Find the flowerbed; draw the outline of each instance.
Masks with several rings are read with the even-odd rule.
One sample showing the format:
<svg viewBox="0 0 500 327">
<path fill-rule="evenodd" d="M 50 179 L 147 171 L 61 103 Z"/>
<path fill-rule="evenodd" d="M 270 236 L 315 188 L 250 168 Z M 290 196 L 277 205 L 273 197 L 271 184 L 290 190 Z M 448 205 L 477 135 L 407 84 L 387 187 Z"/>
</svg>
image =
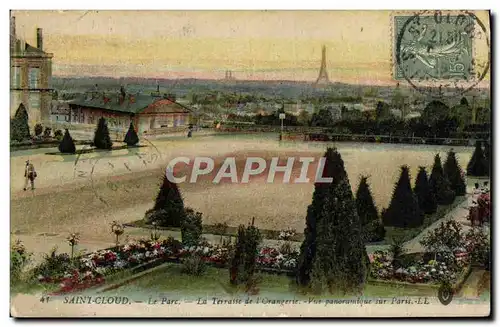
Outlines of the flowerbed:
<svg viewBox="0 0 500 327">
<path fill-rule="evenodd" d="M 459 248 L 452 253 L 440 253 L 435 260 L 430 260 L 426 262 L 422 259 L 396 268 L 393 265 L 393 260 L 388 252 L 378 251 L 370 256 L 371 266 L 370 272 L 372 278 L 380 280 L 392 280 L 409 283 L 415 283 L 436 284 L 445 281 L 456 282 L 468 264 L 468 256 L 464 249 Z"/>
<path fill-rule="evenodd" d="M 159 241 L 144 240 L 132 241 L 124 245 L 110 249 L 106 249 L 97 251 L 72 259 L 65 254 L 57 255 L 53 254 L 45 263 L 34 269 L 39 271 L 38 279 L 40 282 L 53 283 L 60 283 L 60 288 L 55 294 L 78 291 L 104 283 L 105 277 L 124 270 L 140 266 L 161 258 L 178 256 L 181 248 L 180 242 L 170 238 L 165 240 Z"/>
</svg>

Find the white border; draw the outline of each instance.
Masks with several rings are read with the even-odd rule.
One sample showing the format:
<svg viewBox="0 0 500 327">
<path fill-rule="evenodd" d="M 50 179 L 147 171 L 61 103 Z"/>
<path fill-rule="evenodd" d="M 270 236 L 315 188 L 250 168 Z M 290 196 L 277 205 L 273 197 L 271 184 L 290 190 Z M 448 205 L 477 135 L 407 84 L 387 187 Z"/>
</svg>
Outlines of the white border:
<svg viewBox="0 0 500 327">
<path fill-rule="evenodd" d="M 351 9 L 393 10 L 414 9 L 492 9 L 494 13 L 498 11 L 500 2 L 491 0 L 481 1 L 447 0 L 437 1 L 433 0 L 407 1 L 352 1 L 341 2 L 312 0 L 304 1 L 295 1 L 271 2 L 267 0 L 255 0 L 244 3 L 237 1 L 228 2 L 217 0 L 205 1 L 201 0 L 195 1 L 184 0 L 176 2 L 150 1 L 146 0 L 130 2 L 103 3 L 103 1 L 89 0 L 82 3 L 49 0 L 51 1 L 30 1 L 2 2 L 2 14 L 0 18 L 3 31 L 0 35 L 0 43 L 5 47 L 0 53 L 2 57 L 2 86 L 6 93 L 8 88 L 10 71 L 6 64 L 8 60 L 7 41 L 8 9 L 101 9 L 204 9 L 263 9 L 274 10 L 307 9 L 311 10 L 340 9 L 344 10 Z M 1 273 L 2 299 L 2 326 L 14 324 L 14 320 L 8 318 L 9 296 L 8 272 L 9 258 L 7 254 L 10 236 L 9 229 L 4 227 L 2 231 L 2 244 L 1 259 L 3 263 Z M 2 121 L 3 142 L 1 142 L 3 160 L 0 160 L 3 181 L 10 181 L 10 158 L 8 145 L 9 133 L 9 122 L 7 115 L 10 97 L 6 94 L 1 99 L 5 117 Z M 5 220 L 9 219 L 10 195 L 9 183 L 3 182 L 1 190 L 1 196 L 4 201 L 1 207 L 2 213 L 1 217 Z M 425 321 L 426 324 L 447 325 L 456 324 L 456 321 L 440 322 Z M 270 322 L 254 321 L 260 325 L 271 324 L 284 324 L 289 322 L 274 321 Z M 94 326 L 104 326 L 104 321 L 96 322 L 86 320 Z M 393 321 L 398 324 L 413 324 L 418 321 Z M 63 321 L 62 325 L 73 325 L 76 321 Z M 337 325 L 346 323 L 341 321 L 323 322 Z M 495 49 L 494 53 L 498 53 L 498 41 L 494 39 Z M 160 324 L 175 323 L 172 321 L 155 321 Z M 498 86 L 494 85 L 493 94 L 498 94 Z M 495 153 L 500 147 L 499 142 L 495 142 Z M 496 191 L 494 203 L 500 203 Z M 494 261 L 498 262 L 498 250 L 496 250 Z M 495 126 L 498 126 L 499 114 L 495 118 Z M 145 322 L 133 322 L 132 325 L 141 325 Z M 498 33 L 491 33 L 496 39 Z M 299 321 L 300 325 L 309 322 Z M 46 321 L 48 325 L 54 321 Z M 386 323 L 386 321 L 378 321 L 378 323 Z M 493 185 L 497 185 L 496 178 Z M 355 324 L 362 324 L 358 320 Z M 8 8 L 9 4 L 15 7 Z M 499 285 L 496 279 L 495 285 Z M 205 320 L 200 322 L 206 324 Z M 39 324 L 44 322 L 35 322 Z"/>
</svg>

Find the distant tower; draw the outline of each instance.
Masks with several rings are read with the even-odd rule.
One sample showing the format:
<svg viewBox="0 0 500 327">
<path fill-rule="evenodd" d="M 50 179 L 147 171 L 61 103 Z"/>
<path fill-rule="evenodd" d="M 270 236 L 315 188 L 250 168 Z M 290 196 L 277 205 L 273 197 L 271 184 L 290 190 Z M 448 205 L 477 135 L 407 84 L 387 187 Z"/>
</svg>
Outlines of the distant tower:
<svg viewBox="0 0 500 327">
<path fill-rule="evenodd" d="M 330 82 L 328 76 L 326 65 L 326 48 L 324 45 L 322 48 L 322 57 L 320 69 L 318 78 L 314 84 L 316 86 L 328 85 Z"/>
</svg>

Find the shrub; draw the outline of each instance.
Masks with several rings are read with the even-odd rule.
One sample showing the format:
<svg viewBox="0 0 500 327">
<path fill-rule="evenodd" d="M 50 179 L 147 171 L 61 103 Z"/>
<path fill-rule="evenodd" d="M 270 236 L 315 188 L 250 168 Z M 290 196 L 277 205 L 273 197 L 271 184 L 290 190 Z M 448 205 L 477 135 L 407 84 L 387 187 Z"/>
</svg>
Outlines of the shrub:
<svg viewBox="0 0 500 327">
<path fill-rule="evenodd" d="M 436 254 L 439 252 L 451 252 L 463 245 L 462 244 L 462 234 L 461 236 L 462 229 L 461 224 L 454 220 L 450 220 L 442 223 L 435 229 L 428 232 L 420 242 L 427 250 L 428 252 L 432 252 Z"/>
<path fill-rule="evenodd" d="M 437 211 L 437 203 L 435 198 L 435 194 L 431 191 L 427 174 L 425 167 L 419 167 L 419 171 L 416 180 L 414 191 L 417 197 L 420 209 L 426 214 L 431 214 Z"/>
<path fill-rule="evenodd" d="M 64 136 L 61 141 L 58 147 L 59 151 L 62 153 L 75 153 L 76 151 L 76 147 L 72 138 L 68 130 L 66 128 Z"/>
<path fill-rule="evenodd" d="M 186 274 L 197 276 L 199 276 L 203 274 L 206 270 L 206 264 L 202 257 L 196 254 L 193 254 L 183 259 L 182 266 L 182 272 Z"/>
<path fill-rule="evenodd" d="M 389 251 L 392 255 L 392 266 L 393 266 L 395 270 L 403 266 L 403 255 L 404 255 L 406 251 L 404 247 L 404 243 L 403 239 L 393 239 L 390 244 Z"/>
<path fill-rule="evenodd" d="M 455 198 L 455 192 L 451 189 L 451 185 L 449 181 L 444 174 L 439 154 L 436 154 L 431 174 L 429 181 L 430 190 L 434 195 L 438 204 L 441 205 L 447 205 L 452 204 Z"/>
<path fill-rule="evenodd" d="M 366 231 L 367 241 L 370 242 L 379 242 L 383 240 L 384 240 L 386 233 L 385 227 L 383 225 L 380 221 L 374 221 L 370 223 L 370 224 L 366 226 Z"/>
<path fill-rule="evenodd" d="M 448 153 L 447 158 L 445 162 L 443 167 L 444 175 L 448 180 L 450 182 L 451 188 L 454 191 L 456 196 L 461 196 L 465 195 L 466 191 L 466 187 L 462 171 L 459 165 L 454 151 L 450 150 Z"/>
<path fill-rule="evenodd" d="M 37 123 L 34 128 L 35 136 L 40 136 L 43 132 L 43 128 L 41 124 L 39 123 Z"/>
<path fill-rule="evenodd" d="M 63 134 L 61 130 L 59 129 L 54 132 L 54 136 L 57 140 L 61 141 L 63 137 Z"/>
<path fill-rule="evenodd" d="M 11 140 L 20 142 L 31 138 L 30 133 L 30 129 L 28 123 L 28 114 L 24 105 L 20 104 L 16 112 L 14 117 L 10 120 L 10 126 Z"/>
<path fill-rule="evenodd" d="M 112 148 L 112 143 L 106 121 L 103 117 L 101 117 L 98 122 L 98 123 L 97 127 L 95 131 L 93 144 L 96 148 L 101 149 L 108 149 L 108 150 Z"/>
<path fill-rule="evenodd" d="M 156 198 L 154 207 L 146 212 L 146 218 L 149 223 L 157 222 L 159 226 L 168 227 L 181 227 L 181 223 L 184 219 L 186 213 L 185 211 L 183 199 L 176 183 L 169 181 L 167 177 L 164 175 L 162 184 Z"/>
<path fill-rule="evenodd" d="M 470 256 L 470 259 L 473 264 L 478 264 L 489 268 L 490 254 L 490 243 L 488 235 L 480 228 L 472 228 L 466 233 L 465 238 L 465 246 Z"/>
<path fill-rule="evenodd" d="M 32 273 L 35 278 L 42 277 L 46 277 L 50 276 L 55 279 L 62 278 L 69 269 L 73 267 L 72 261 L 69 255 L 65 253 L 57 254 L 57 249 L 53 248 L 49 254 L 44 254 L 43 261 L 32 270 Z"/>
<path fill-rule="evenodd" d="M 46 138 L 50 138 L 52 135 L 52 128 L 48 127 L 46 127 L 43 133 L 43 137 Z"/>
<path fill-rule="evenodd" d="M 17 240 L 11 247 L 10 254 L 10 267 L 11 283 L 14 283 L 22 279 L 22 274 L 24 269 L 30 261 L 32 254 L 27 252 L 25 246 L 21 241 Z"/>
<path fill-rule="evenodd" d="M 367 182 L 368 177 L 362 176 L 356 195 L 356 205 L 357 211 L 360 221 L 363 234 L 365 241 L 370 241 L 374 238 L 378 238 L 374 233 L 376 228 L 378 233 L 381 233 L 380 226 L 383 230 L 383 226 L 379 221 L 379 217 L 369 186 Z M 385 236 L 385 229 L 383 232 Z"/>
<path fill-rule="evenodd" d="M 136 145 L 139 141 L 139 139 L 134 127 L 133 122 L 130 122 L 129 128 L 125 136 L 124 141 L 128 146 L 132 146 Z"/>
<path fill-rule="evenodd" d="M 201 239 L 202 233 L 202 213 L 198 212 L 195 213 L 193 209 L 187 207 L 186 214 L 184 219 L 181 223 L 181 234 L 182 242 L 184 246 L 194 246 L 198 245 Z"/>
<path fill-rule="evenodd" d="M 467 174 L 471 176 L 478 176 L 480 177 L 488 175 L 488 162 L 486 161 L 484 153 L 481 145 L 481 141 L 477 140 L 476 143 L 474 152 L 468 164 L 467 169 Z"/>
<path fill-rule="evenodd" d="M 411 187 L 410 181 L 409 168 L 405 165 L 401 167 L 401 174 L 399 179 L 395 186 L 390 204 L 382 218 L 385 226 L 391 226 L 403 228 L 412 228 L 421 226 L 423 223 L 424 214 L 420 209 L 417 198 L 414 193 Z"/>
</svg>

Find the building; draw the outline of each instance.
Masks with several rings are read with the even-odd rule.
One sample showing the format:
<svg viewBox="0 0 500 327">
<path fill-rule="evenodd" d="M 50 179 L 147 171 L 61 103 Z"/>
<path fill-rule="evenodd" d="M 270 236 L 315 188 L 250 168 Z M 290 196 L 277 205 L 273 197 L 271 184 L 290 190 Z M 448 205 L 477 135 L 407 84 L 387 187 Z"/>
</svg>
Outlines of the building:
<svg viewBox="0 0 500 327">
<path fill-rule="evenodd" d="M 127 94 L 123 88 L 119 92 L 107 94 L 103 92 L 95 91 L 88 92 L 82 96 L 69 102 L 70 114 L 70 124 L 88 124 L 95 125 L 101 117 L 106 118 L 109 127 L 113 128 L 126 130 L 132 120 L 138 133 L 153 133 L 158 129 L 181 127 L 187 127 L 191 122 L 191 110 L 184 106 L 165 96 L 159 96 L 156 94 Z"/>
<path fill-rule="evenodd" d="M 10 90 L 10 114 L 12 118 L 21 104 L 27 109 L 29 124 L 32 128 L 37 123 L 43 123 L 49 121 L 51 108 L 52 92 L 50 85 L 52 72 L 52 54 L 43 51 L 43 36 L 41 27 L 36 29 L 36 37 L 37 43 L 35 47 L 18 38 L 16 34 L 16 28 L 15 17 L 11 17 L 10 26 L 10 65 L 11 69 Z"/>
</svg>

